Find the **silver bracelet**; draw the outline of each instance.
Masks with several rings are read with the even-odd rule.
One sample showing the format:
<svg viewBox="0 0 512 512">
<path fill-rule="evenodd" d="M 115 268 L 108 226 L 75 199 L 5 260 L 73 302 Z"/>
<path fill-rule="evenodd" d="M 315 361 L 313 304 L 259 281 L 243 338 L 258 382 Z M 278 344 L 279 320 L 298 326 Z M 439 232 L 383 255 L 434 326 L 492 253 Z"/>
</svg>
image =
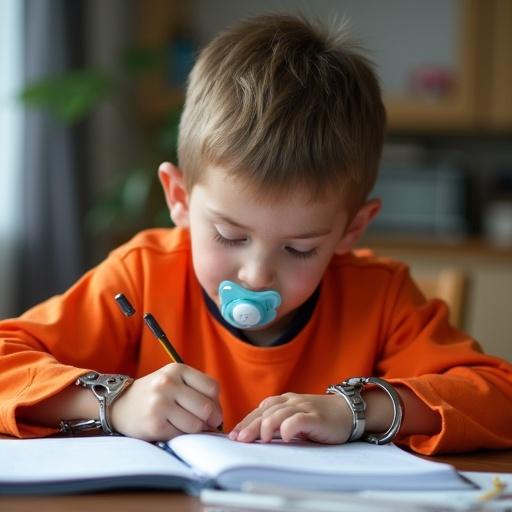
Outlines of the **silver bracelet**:
<svg viewBox="0 0 512 512">
<path fill-rule="evenodd" d="M 342 382 L 338 384 L 329 386 L 326 391 L 328 393 L 334 393 L 343 397 L 352 409 L 353 420 L 352 432 L 348 441 L 354 441 L 360 439 L 367 442 L 379 445 L 388 443 L 393 441 L 400 429 L 403 418 L 403 404 L 401 398 L 392 385 L 382 379 L 374 377 L 355 377 Z M 384 390 L 392 402 L 393 410 L 393 418 L 390 426 L 386 432 L 380 434 L 372 433 L 364 435 L 365 425 L 366 421 L 365 414 L 366 405 L 361 395 L 362 390 L 368 384 L 372 384 Z M 360 401 L 365 405 L 361 412 Z"/>
<path fill-rule="evenodd" d="M 75 433 L 101 429 L 108 434 L 115 434 L 110 421 L 110 406 L 133 381 L 129 376 L 117 374 L 102 374 L 95 372 L 90 372 L 78 378 L 75 384 L 90 389 L 98 400 L 99 404 L 99 420 L 88 419 L 62 420 L 60 423 L 60 432 L 71 433 Z"/>
</svg>

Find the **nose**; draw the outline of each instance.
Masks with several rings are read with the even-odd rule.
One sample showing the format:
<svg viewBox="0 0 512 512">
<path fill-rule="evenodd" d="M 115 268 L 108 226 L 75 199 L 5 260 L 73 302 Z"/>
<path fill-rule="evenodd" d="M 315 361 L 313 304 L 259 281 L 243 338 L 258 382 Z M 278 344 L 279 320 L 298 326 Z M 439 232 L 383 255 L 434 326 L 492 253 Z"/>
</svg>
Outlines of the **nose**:
<svg viewBox="0 0 512 512">
<path fill-rule="evenodd" d="M 255 257 L 244 261 L 240 267 L 238 273 L 238 279 L 241 284 L 249 289 L 256 291 L 264 289 L 271 288 L 274 283 L 274 271 L 270 262 L 260 257 Z"/>
</svg>

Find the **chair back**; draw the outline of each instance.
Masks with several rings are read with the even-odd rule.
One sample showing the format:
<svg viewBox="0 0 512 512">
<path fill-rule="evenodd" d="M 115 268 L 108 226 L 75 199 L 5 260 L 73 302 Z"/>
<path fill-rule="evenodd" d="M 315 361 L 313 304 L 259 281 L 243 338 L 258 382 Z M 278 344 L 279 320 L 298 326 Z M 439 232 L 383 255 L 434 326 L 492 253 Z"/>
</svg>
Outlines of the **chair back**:
<svg viewBox="0 0 512 512">
<path fill-rule="evenodd" d="M 465 272 L 456 268 L 446 268 L 433 275 L 415 275 L 414 278 L 416 283 L 427 299 L 438 298 L 446 302 L 449 308 L 449 317 L 452 324 L 458 327 L 462 326 L 464 318 L 464 311 L 466 300 L 467 277 Z"/>
</svg>

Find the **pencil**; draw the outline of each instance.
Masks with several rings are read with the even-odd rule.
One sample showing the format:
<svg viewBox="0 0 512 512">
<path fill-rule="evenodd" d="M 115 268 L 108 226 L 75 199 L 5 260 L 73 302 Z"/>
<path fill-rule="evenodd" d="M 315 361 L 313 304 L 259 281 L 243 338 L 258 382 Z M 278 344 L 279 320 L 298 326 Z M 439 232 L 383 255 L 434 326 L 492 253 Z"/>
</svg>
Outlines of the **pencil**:
<svg viewBox="0 0 512 512">
<path fill-rule="evenodd" d="M 143 317 L 145 323 L 155 337 L 163 347 L 173 362 L 180 363 L 185 363 L 176 350 L 155 318 L 151 313 L 145 313 Z M 134 314 L 135 310 L 125 295 L 121 293 L 115 294 L 115 299 L 123 314 L 128 317 Z M 223 425 L 222 423 L 217 427 L 217 431 L 223 432 Z"/>
<path fill-rule="evenodd" d="M 146 325 L 155 337 L 161 344 L 166 351 L 173 362 L 180 363 L 184 362 L 167 337 L 165 333 L 151 313 L 146 313 L 143 318 Z M 130 302 L 124 294 L 119 293 L 115 295 L 115 299 L 123 314 L 128 317 L 132 316 L 136 311 Z"/>
<path fill-rule="evenodd" d="M 174 362 L 178 363 L 182 363 L 184 362 L 167 337 L 165 333 L 151 313 L 147 313 L 143 315 L 144 321 L 155 337 L 159 341 L 170 357 Z"/>
</svg>

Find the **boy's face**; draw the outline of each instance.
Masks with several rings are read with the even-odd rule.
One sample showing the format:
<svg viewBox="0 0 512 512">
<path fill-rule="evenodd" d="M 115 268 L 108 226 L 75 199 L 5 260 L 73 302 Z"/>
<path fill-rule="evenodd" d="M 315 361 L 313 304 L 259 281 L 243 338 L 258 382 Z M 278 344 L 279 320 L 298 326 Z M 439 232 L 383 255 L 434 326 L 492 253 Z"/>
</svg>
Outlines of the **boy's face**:
<svg viewBox="0 0 512 512">
<path fill-rule="evenodd" d="M 334 194 L 320 201 L 310 203 L 299 193 L 292 193 L 278 201 L 271 201 L 263 197 L 258 199 L 238 181 L 231 179 L 220 167 L 206 170 L 202 182 L 194 186 L 189 195 L 184 190 L 178 169 L 172 168 L 169 182 L 162 176 L 162 166 L 160 173 L 173 219 L 176 224 L 190 229 L 194 270 L 201 285 L 212 300 L 219 306 L 218 286 L 224 280 L 230 280 L 248 289 L 258 291 L 270 289 L 278 291 L 282 298 L 282 305 L 278 308 L 276 319 L 269 325 L 251 329 L 277 334 L 284 329 L 293 312 L 310 297 L 318 285 L 326 267 L 335 252 L 341 253 L 349 251 L 359 235 L 351 232 L 347 233 L 348 212 L 340 205 L 340 199 Z M 174 186 L 182 187 L 172 199 L 173 172 L 178 173 L 174 177 Z"/>
</svg>

